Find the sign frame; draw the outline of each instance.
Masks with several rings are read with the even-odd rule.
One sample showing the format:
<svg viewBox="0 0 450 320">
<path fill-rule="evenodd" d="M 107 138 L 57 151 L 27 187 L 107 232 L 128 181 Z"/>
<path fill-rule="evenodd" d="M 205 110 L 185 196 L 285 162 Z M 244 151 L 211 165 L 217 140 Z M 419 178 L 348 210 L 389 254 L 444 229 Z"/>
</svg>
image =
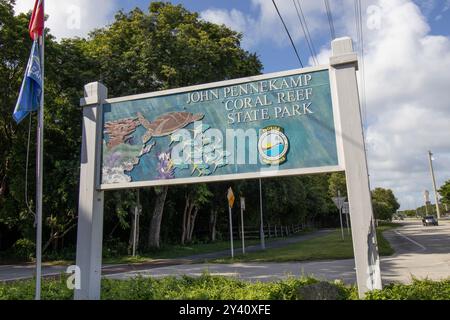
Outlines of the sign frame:
<svg viewBox="0 0 450 320">
<path fill-rule="evenodd" d="M 105 99 L 103 104 L 111 104 L 166 96 L 194 91 L 207 90 L 213 88 L 231 86 L 249 82 L 266 80 L 276 78 L 322 71 L 328 71 L 330 81 L 329 82 L 331 98 L 338 164 L 337 165 L 291 169 L 269 170 L 263 170 L 246 173 L 242 173 L 183 178 L 145 181 L 134 181 L 123 183 L 102 184 L 100 177 L 96 188 L 99 190 L 116 190 L 132 188 L 173 185 L 217 182 L 254 179 L 274 177 L 293 176 L 344 171 L 343 157 L 342 131 L 339 112 L 333 91 L 329 64 L 320 66 L 303 68 L 248 77 L 185 87 L 141 94 Z M 97 172 L 101 172 L 101 161 L 97 162 Z M 103 138 L 101 134 L 97 143 L 101 146 Z M 100 113 L 104 112 L 101 104 L 100 109 Z"/>
</svg>

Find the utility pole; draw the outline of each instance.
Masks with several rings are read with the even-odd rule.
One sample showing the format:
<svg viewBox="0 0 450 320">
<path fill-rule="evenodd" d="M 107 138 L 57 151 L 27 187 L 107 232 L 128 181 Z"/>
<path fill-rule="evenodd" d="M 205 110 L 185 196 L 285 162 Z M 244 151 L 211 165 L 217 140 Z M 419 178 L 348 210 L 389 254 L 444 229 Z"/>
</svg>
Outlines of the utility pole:
<svg viewBox="0 0 450 320">
<path fill-rule="evenodd" d="M 340 220 L 341 232 L 342 240 L 344 240 L 343 222 L 342 219 L 342 203 L 339 207 L 339 214 Z M 338 198 L 341 198 L 340 190 L 338 190 Z"/>
<path fill-rule="evenodd" d="M 437 193 L 435 177 L 433 167 L 432 160 L 432 155 L 431 151 L 428 151 L 429 161 L 430 170 L 432 179 L 433 187 L 435 195 L 436 208 L 437 216 L 438 221 L 440 218 L 440 210 L 439 206 L 438 193 Z"/>
<path fill-rule="evenodd" d="M 240 196 L 241 203 L 240 207 L 241 211 L 241 229 L 242 247 L 242 253 L 245 254 L 245 236 L 244 225 L 243 212 L 245 209 L 245 198 L 241 197 Z"/>
</svg>

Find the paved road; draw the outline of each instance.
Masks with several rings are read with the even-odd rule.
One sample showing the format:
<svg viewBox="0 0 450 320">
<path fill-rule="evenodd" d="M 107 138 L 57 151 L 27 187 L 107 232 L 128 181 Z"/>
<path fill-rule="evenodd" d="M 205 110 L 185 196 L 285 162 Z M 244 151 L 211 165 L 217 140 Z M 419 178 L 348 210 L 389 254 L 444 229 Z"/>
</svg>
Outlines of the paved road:
<svg viewBox="0 0 450 320">
<path fill-rule="evenodd" d="M 205 261 L 203 260 L 227 257 L 231 254 L 229 250 L 224 251 L 200 254 L 183 257 L 175 259 L 157 259 L 148 263 L 136 264 L 126 264 L 106 265 L 102 267 L 102 274 L 106 275 L 115 274 L 121 274 L 127 272 L 136 272 L 142 270 L 146 270 L 171 266 L 188 265 Z M 0 281 L 7 281 L 31 278 L 35 273 L 35 264 L 28 264 L 26 265 L 0 265 Z M 331 230 L 324 229 L 309 233 L 295 236 L 288 238 L 266 242 L 266 248 L 277 248 L 285 246 L 292 243 L 295 243 L 318 237 L 331 232 Z M 43 266 L 42 275 L 47 276 L 58 275 L 66 271 L 67 266 Z M 246 252 L 253 252 L 261 250 L 260 244 L 246 247 Z M 240 248 L 234 250 L 237 254 L 242 252 Z"/>
<path fill-rule="evenodd" d="M 381 258 L 382 279 L 384 283 L 398 281 L 406 283 L 410 282 L 413 276 L 420 278 L 440 279 L 450 277 L 450 221 L 442 221 L 439 227 L 423 227 L 419 221 L 404 221 L 404 226 L 395 230 L 386 232 L 385 236 L 396 251 L 395 255 Z M 139 275 L 156 277 L 175 276 L 186 274 L 195 276 L 200 275 L 206 271 L 212 274 L 230 276 L 253 281 L 267 281 L 284 278 L 291 276 L 311 275 L 321 279 L 330 280 L 340 279 L 347 283 L 355 283 L 355 272 L 353 259 L 342 260 L 307 262 L 279 263 L 246 263 L 224 264 L 197 264 L 170 266 L 133 272 L 118 273 L 107 277 L 118 279 L 125 279 Z"/>
<path fill-rule="evenodd" d="M 450 220 L 441 220 L 440 225 L 436 227 L 432 226 L 426 227 L 422 226 L 421 221 L 407 221 L 403 227 L 385 233 L 385 236 L 396 251 L 395 255 L 390 257 L 386 257 L 381 260 L 382 274 L 385 280 L 394 281 L 409 282 L 412 276 L 419 278 L 441 279 L 450 277 Z"/>
<path fill-rule="evenodd" d="M 174 260 L 157 260 L 151 264 L 104 266 L 103 273 L 106 277 L 124 279 L 140 275 L 145 276 L 160 277 L 186 274 L 195 276 L 200 275 L 206 271 L 212 274 L 231 276 L 253 281 L 257 280 L 267 281 L 285 278 L 289 276 L 309 275 L 328 280 L 340 279 L 347 283 L 355 283 L 354 259 L 327 261 L 280 263 L 246 263 L 224 264 L 205 264 L 195 263 L 196 261 L 220 256 L 229 255 L 228 250 L 217 253 L 192 256 Z M 395 255 L 381 258 L 381 265 L 383 282 L 401 281 L 406 283 L 411 281 L 412 276 L 420 278 L 440 279 L 450 277 L 450 220 L 442 220 L 439 227 L 423 227 L 419 221 L 403 221 L 404 226 L 397 229 L 386 232 L 385 236 L 396 251 Z M 27 266 L 0 266 L 0 280 L 27 278 L 31 276 L 34 270 L 34 265 Z M 274 242 L 268 246 L 284 246 L 287 241 L 291 243 L 305 240 L 321 234 L 317 233 L 288 239 L 284 242 Z M 44 268 L 44 274 L 59 274 L 65 270 L 65 266 L 54 266 Z M 257 250 L 259 246 L 253 246 L 252 250 Z"/>
</svg>

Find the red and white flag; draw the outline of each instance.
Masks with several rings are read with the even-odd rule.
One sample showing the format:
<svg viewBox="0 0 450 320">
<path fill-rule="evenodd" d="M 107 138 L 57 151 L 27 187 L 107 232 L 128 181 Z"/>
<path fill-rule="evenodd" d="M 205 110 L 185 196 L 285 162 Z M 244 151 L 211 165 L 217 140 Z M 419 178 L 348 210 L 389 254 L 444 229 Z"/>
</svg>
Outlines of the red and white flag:
<svg viewBox="0 0 450 320">
<path fill-rule="evenodd" d="M 36 0 L 35 3 L 30 22 L 29 23 L 29 31 L 31 39 L 34 40 L 43 35 L 44 25 L 44 8 L 43 4 L 44 0 Z"/>
</svg>

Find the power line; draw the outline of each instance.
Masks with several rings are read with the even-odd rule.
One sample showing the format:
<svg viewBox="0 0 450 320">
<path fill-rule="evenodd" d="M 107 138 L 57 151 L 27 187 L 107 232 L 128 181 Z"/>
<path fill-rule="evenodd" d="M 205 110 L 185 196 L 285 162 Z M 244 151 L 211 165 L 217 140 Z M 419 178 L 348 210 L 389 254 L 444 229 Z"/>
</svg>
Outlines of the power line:
<svg viewBox="0 0 450 320">
<path fill-rule="evenodd" d="M 363 127 L 365 127 L 367 118 L 366 117 L 366 91 L 365 68 L 365 59 L 364 38 L 364 34 L 363 30 L 362 17 L 361 0 L 354 0 L 355 11 L 355 15 L 357 38 L 358 46 L 358 50 L 360 58 L 360 68 L 359 66 L 361 85 L 360 83 L 361 106 L 361 110 L 363 121 Z"/>
<path fill-rule="evenodd" d="M 309 30 L 300 2 L 300 0 L 297 0 L 297 5 L 295 0 L 293 0 L 293 1 L 297 14 L 301 26 L 312 58 L 315 64 L 316 65 L 320 64 L 318 63 L 316 51 L 313 44 Z"/>
<path fill-rule="evenodd" d="M 299 54 L 296 48 L 292 38 L 284 21 L 277 6 L 275 2 L 275 0 L 272 0 L 272 2 L 275 8 L 282 23 L 289 38 L 292 46 L 299 61 L 302 68 L 304 67 L 304 66 L 301 59 Z"/>
<path fill-rule="evenodd" d="M 331 38 L 333 41 L 336 37 L 334 25 L 333 18 L 331 11 L 331 8 L 328 0 L 324 0 L 326 11 L 327 16 L 330 29 L 330 32 Z"/>
</svg>

